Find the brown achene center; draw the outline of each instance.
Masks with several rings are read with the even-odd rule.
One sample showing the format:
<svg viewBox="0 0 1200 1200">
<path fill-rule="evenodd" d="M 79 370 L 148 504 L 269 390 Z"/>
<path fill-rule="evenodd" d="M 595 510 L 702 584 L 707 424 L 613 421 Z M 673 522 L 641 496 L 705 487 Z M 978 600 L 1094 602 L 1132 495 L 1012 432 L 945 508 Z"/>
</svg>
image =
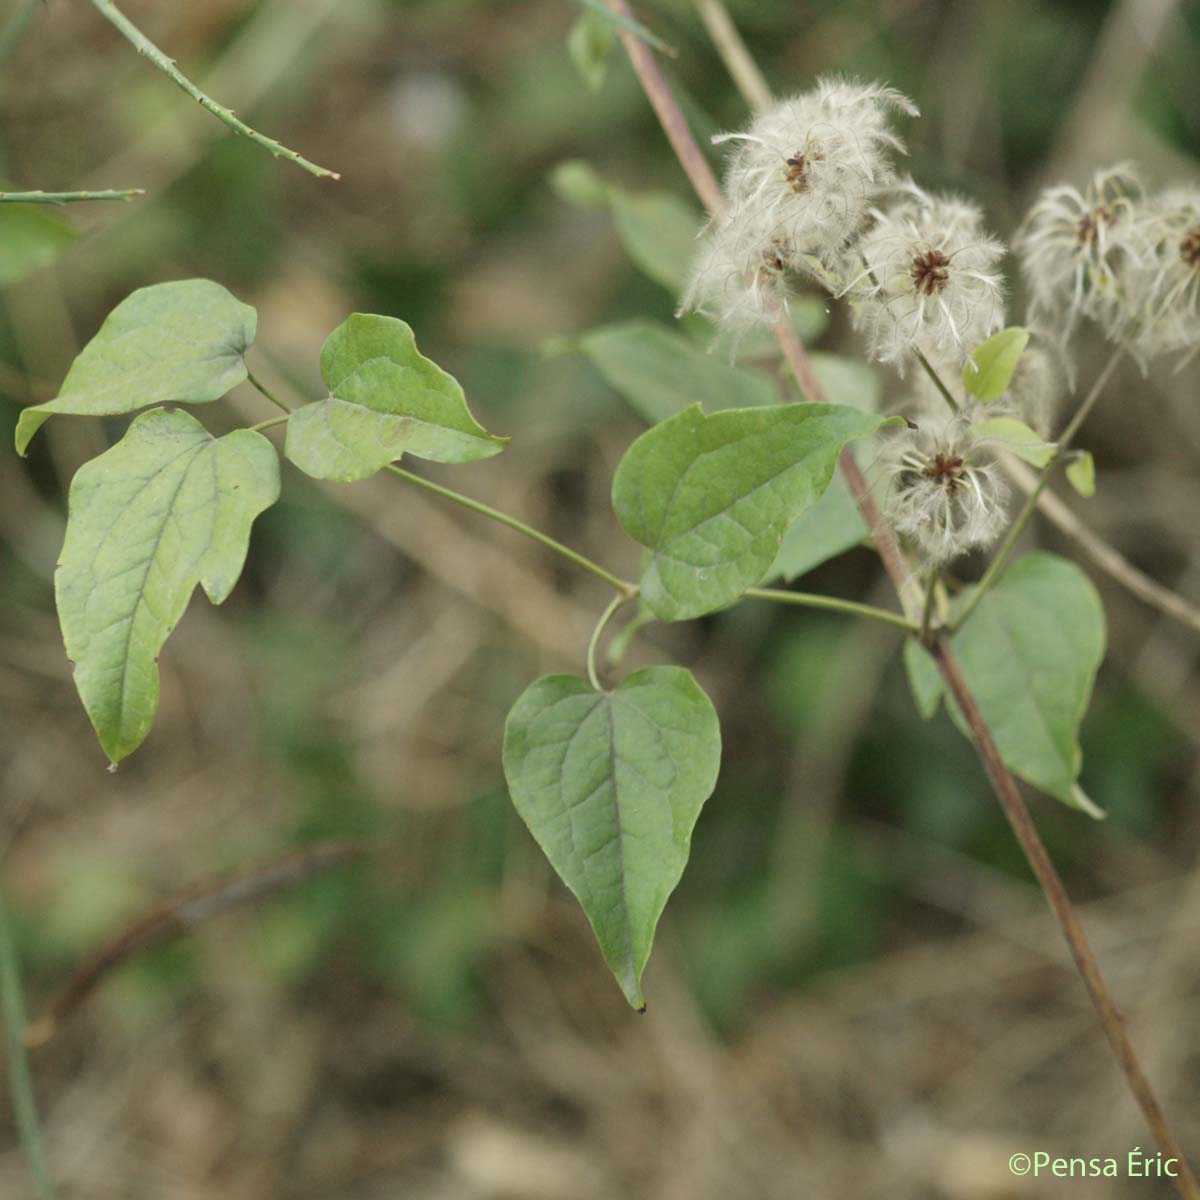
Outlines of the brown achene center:
<svg viewBox="0 0 1200 1200">
<path fill-rule="evenodd" d="M 947 491 L 954 491 L 966 474 L 964 460 L 962 456 L 938 452 L 933 459 L 922 471 L 923 476 L 944 485 Z"/>
<path fill-rule="evenodd" d="M 807 188 L 809 170 L 814 162 L 822 161 L 824 156 L 819 149 L 811 148 L 806 151 L 797 151 L 786 160 L 785 178 L 794 192 L 798 194 L 803 193 Z"/>
<path fill-rule="evenodd" d="M 1180 255 L 1184 263 L 1193 270 L 1200 269 L 1200 224 L 1190 229 L 1184 236 L 1180 244 Z"/>
<path fill-rule="evenodd" d="M 949 283 L 950 274 L 949 270 L 950 260 L 942 251 L 932 248 L 915 256 L 912 261 L 911 276 L 916 290 L 930 296 L 943 291 Z"/>
<path fill-rule="evenodd" d="M 1098 240 L 1101 224 L 1111 224 L 1115 219 L 1115 214 L 1111 208 L 1107 206 L 1101 205 L 1083 215 L 1079 220 L 1077 226 L 1077 236 L 1081 245 L 1094 245 Z"/>
</svg>

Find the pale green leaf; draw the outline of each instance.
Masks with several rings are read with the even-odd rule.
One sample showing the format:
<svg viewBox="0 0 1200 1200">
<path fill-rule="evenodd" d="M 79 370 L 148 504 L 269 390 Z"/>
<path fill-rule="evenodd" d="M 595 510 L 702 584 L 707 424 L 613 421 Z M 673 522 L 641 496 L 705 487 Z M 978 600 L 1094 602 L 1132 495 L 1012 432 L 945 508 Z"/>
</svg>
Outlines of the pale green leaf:
<svg viewBox="0 0 1200 1200">
<path fill-rule="evenodd" d="M 418 352 L 413 332 L 405 322 L 389 317 L 354 314 L 329 336 L 321 353 L 321 368 L 332 395 L 295 412 L 289 420 L 284 452 L 290 461 L 315 478 L 348 482 L 367 478 L 405 453 L 435 461 L 463 464 L 498 454 L 509 441 L 490 434 L 472 417 L 458 381 Z"/>
<path fill-rule="evenodd" d="M 785 532 L 828 488 L 841 450 L 848 441 L 871 434 L 884 423 L 881 418 L 844 406 L 804 404 L 724 411 L 707 416 L 697 404 L 642 434 L 622 458 L 613 482 L 613 503 L 623 528 L 651 551 L 641 579 L 641 596 L 661 620 L 682 620 L 724 607 L 760 581 L 776 558 Z"/>
<path fill-rule="evenodd" d="M 1030 427 L 1017 419 L 1008 417 L 995 417 L 980 423 L 973 431 L 979 440 L 986 440 L 1002 447 L 1030 464 L 1040 468 L 1045 467 L 1054 457 L 1057 451 L 1056 445 L 1046 441 Z"/>
<path fill-rule="evenodd" d="M 613 23 L 594 11 L 586 11 L 574 22 L 567 36 L 568 53 L 585 84 L 591 92 L 598 93 L 602 88 L 607 74 L 608 64 L 617 38 Z"/>
<path fill-rule="evenodd" d="M 506 719 L 503 756 L 504 772 L 516 808 L 561 878 L 582 904 L 607 962 L 631 1006 L 643 1008 L 641 980 L 660 915 L 687 862 L 693 827 L 716 782 L 720 757 L 720 730 L 711 702 L 686 670 L 661 665 L 636 672 L 610 692 L 598 692 L 582 679 L 567 675 L 545 676 L 527 688 Z"/>
<path fill-rule="evenodd" d="M 904 642 L 903 659 L 909 684 L 918 710 L 922 717 L 929 721 L 937 712 L 945 689 L 940 672 L 932 657 L 915 638 L 910 637 Z"/>
<path fill-rule="evenodd" d="M 609 189 L 606 183 L 585 159 L 570 159 L 557 164 L 550 173 L 549 180 L 551 187 L 562 200 L 578 207 L 605 207 L 609 201 Z"/>
<path fill-rule="evenodd" d="M 77 240 L 78 235 L 72 227 L 37 204 L 0 203 L 0 287 L 6 287 L 54 261 L 63 251 Z"/>
<path fill-rule="evenodd" d="M 1015 562 L 982 600 L 950 642 L 1007 766 L 1023 779 L 1067 804 L 1096 815 L 1099 811 L 1077 786 L 1082 757 L 1077 738 L 1105 647 L 1105 621 L 1100 599 L 1086 575 L 1070 561 L 1047 553 L 1032 553 Z M 926 652 L 911 641 L 905 652 L 910 681 L 921 712 L 930 715 L 943 691 L 936 667 Z M 956 598 L 953 610 L 960 613 L 972 594 L 969 588 Z M 956 705 L 948 705 L 963 734 L 970 734 Z"/>
<path fill-rule="evenodd" d="M 762 372 L 734 367 L 718 355 L 706 353 L 685 338 L 653 322 L 638 320 L 598 328 L 582 336 L 577 343 L 613 388 L 620 393 L 639 415 L 653 425 L 677 414 L 698 401 L 711 411 L 728 408 L 765 406 L 776 402 L 778 395 L 774 382 Z"/>
<path fill-rule="evenodd" d="M 818 501 L 795 521 L 787 531 L 775 560 L 762 582 L 766 584 L 780 578 L 791 582 L 831 559 L 864 542 L 869 532 L 861 516 L 854 497 L 841 473 L 836 472 L 828 489 Z"/>
<path fill-rule="evenodd" d="M 136 290 L 111 312 L 101 328 L 75 360 L 56 399 L 22 411 L 16 431 L 16 448 L 22 454 L 35 433 L 52 414 L 103 415 L 127 413 L 150 405 L 171 402 L 205 403 L 220 398 L 247 377 L 244 354 L 256 334 L 256 312 L 213 281 L 197 279 L 156 285 Z"/>
<path fill-rule="evenodd" d="M 629 257 L 641 271 L 676 295 L 683 290 L 697 247 L 696 239 L 703 220 L 695 208 L 672 193 L 658 192 L 633 193 L 613 186 L 610 190 L 610 202 L 616 231 Z"/>
<path fill-rule="evenodd" d="M 227 598 L 242 570 L 253 519 L 275 501 L 279 492 L 278 456 L 262 434 L 240 429 L 216 440 L 186 411 L 157 409 L 136 418 L 119 444 L 79 469 L 70 488 L 66 536 L 55 581 L 59 617 L 77 688 L 108 757 L 115 763 L 136 748 L 150 731 L 158 701 L 157 659 L 160 648 L 183 613 L 198 582 L 216 605 Z"/>
<path fill-rule="evenodd" d="M 1065 473 L 1068 480 L 1077 493 L 1085 497 L 1091 497 L 1095 494 L 1096 486 L 1096 480 L 1094 458 L 1090 452 L 1084 451 L 1078 453 L 1067 466 Z"/>
<path fill-rule="evenodd" d="M 997 399 L 1007 391 L 1021 356 L 1029 340 L 1029 331 L 1020 327 L 1011 327 L 998 332 L 974 350 L 962 373 L 963 384 L 968 394 L 983 403 L 989 403 Z"/>
</svg>

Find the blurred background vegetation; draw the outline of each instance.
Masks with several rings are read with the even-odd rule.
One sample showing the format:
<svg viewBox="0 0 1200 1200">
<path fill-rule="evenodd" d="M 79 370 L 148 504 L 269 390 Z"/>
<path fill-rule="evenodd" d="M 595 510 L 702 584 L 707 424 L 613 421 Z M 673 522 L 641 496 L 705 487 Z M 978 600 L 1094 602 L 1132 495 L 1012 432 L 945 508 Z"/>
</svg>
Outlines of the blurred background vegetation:
<svg viewBox="0 0 1200 1200">
<path fill-rule="evenodd" d="M 923 724 L 909 699 L 893 632 L 751 604 L 681 627 L 649 626 L 620 668 L 673 660 L 692 666 L 722 714 L 726 757 L 647 977 L 648 1015 L 631 1014 L 605 969 L 585 923 L 511 809 L 498 768 L 502 719 L 517 693 L 540 671 L 577 669 L 605 590 L 519 540 L 387 477 L 357 487 L 320 486 L 286 466 L 283 500 L 257 523 L 245 577 L 221 610 L 198 598 L 163 653 L 159 723 L 145 747 L 111 775 L 71 686 L 51 590 L 70 476 L 126 424 L 58 419 L 23 462 L 5 450 L 0 484 L 0 871 L 16 916 L 34 1014 L 94 950 L 178 890 L 325 838 L 369 838 L 380 850 L 208 923 L 115 971 L 33 1056 L 52 1160 L 68 1197 L 995 1197 L 1061 1193 L 1007 1175 L 1014 1150 L 1118 1156 L 1148 1140 L 972 752 L 944 716 Z M 253 370 L 293 400 L 317 395 L 319 345 L 350 310 L 404 317 L 427 353 L 461 379 L 478 419 L 514 442 L 500 459 L 430 475 L 527 519 L 628 575 L 638 560 L 606 503 L 614 464 L 644 423 L 571 339 L 629 318 L 671 322 L 675 298 L 642 252 L 632 263 L 607 204 L 580 204 L 581 160 L 626 196 L 669 192 L 666 232 L 694 202 L 617 46 L 600 78 L 581 72 L 566 46 L 581 9 L 562 0 L 209 0 L 199 5 L 127 0 L 125 11 L 194 78 L 251 123 L 344 176 L 318 181 L 231 136 L 135 54 L 89 6 L 53 0 L 0 68 L 0 187 L 144 187 L 142 200 L 61 210 L 0 207 L 0 425 L 8 440 L 22 405 L 51 397 L 76 352 L 129 290 L 168 279 L 207 275 L 260 309 Z M 984 203 L 999 235 L 1010 236 L 1036 187 L 1128 156 L 1157 184 L 1198 180 L 1200 7 L 1184 0 L 743 0 L 730 6 L 774 88 L 797 91 L 833 69 L 886 81 L 916 98 L 924 115 L 907 130 L 914 176 Z M 1102 825 L 1037 798 L 1035 815 L 1076 897 L 1187 1143 L 1200 1150 L 1200 817 L 1196 814 L 1200 699 L 1196 640 L 1099 578 L 1112 644 L 1083 733 L 1085 788 L 1111 815 Z M 1200 591 L 1200 414 L 1195 367 L 1167 379 L 1126 371 L 1088 427 L 1101 490 L 1077 509 L 1142 568 L 1192 597 Z M 668 72 L 700 138 L 741 123 L 745 111 L 685 0 L 646 0 L 638 14 L 679 51 Z M 806 575 L 806 588 L 872 598 L 880 585 L 875 557 L 856 549 Z M 809 339 L 820 352 L 856 354 L 844 312 L 802 305 Z M 272 415 L 253 391 L 198 413 L 215 429 Z M 0 1194 L 31 1196 L 10 1128 L 0 1125 Z M 1157 1196 L 1160 1184 L 1089 1181 L 1087 1195 Z M 878 377 L 886 405 L 904 385 Z M 1070 553 L 1048 529 L 1030 539 Z"/>
</svg>

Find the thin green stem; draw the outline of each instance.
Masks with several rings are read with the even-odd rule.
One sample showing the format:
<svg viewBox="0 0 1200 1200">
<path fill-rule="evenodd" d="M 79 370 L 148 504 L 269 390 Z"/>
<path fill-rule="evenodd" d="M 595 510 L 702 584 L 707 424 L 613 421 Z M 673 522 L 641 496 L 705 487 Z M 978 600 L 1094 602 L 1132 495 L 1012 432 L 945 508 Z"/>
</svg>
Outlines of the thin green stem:
<svg viewBox="0 0 1200 1200">
<path fill-rule="evenodd" d="M 1030 493 L 999 549 L 993 557 L 981 579 L 974 589 L 965 607 L 951 626 L 951 633 L 957 632 L 965 623 L 986 593 L 999 579 L 1005 569 L 1015 545 L 1029 523 L 1038 506 L 1039 500 L 1049 481 L 1054 468 L 1063 457 L 1060 452 L 1054 456 L 1044 469 L 1035 487 Z"/>
<path fill-rule="evenodd" d="M 914 351 L 917 358 L 923 369 L 953 412 L 957 413 L 961 410 L 959 405 L 937 371 L 919 348 Z"/>
<path fill-rule="evenodd" d="M 624 30 L 669 57 L 674 58 L 678 56 L 677 50 L 636 20 L 612 11 L 600 0 L 577 0 L 581 5 Z"/>
<path fill-rule="evenodd" d="M 742 593 L 747 598 L 760 599 L 801 606 L 841 612 L 853 615 L 866 617 L 889 624 L 911 634 L 919 634 L 919 627 L 902 615 L 868 605 L 836 597 L 781 589 L 753 588 Z"/>
<path fill-rule="evenodd" d="M 211 98 L 179 71 L 174 61 L 149 40 L 110 0 L 92 0 L 93 5 L 138 51 L 167 76 L 181 89 L 231 129 L 265 149 L 273 155 L 284 159 L 317 177 L 340 178 L 338 173 L 313 163 L 279 142 L 256 131 L 236 117 L 234 113 Z"/>
<path fill-rule="evenodd" d="M 60 206 L 71 202 L 114 201 L 126 201 L 145 194 L 144 189 L 123 189 L 119 190 L 48 192 L 40 190 L 21 192 L 0 192 L 0 203 L 34 203 Z"/>
<path fill-rule="evenodd" d="M 293 410 L 289 406 L 279 399 L 271 392 L 247 369 L 247 379 L 251 384 L 257 390 L 269 401 L 284 412 L 290 415 Z"/>
<path fill-rule="evenodd" d="M 18 958 L 9 927 L 4 897 L 0 893 L 0 1000 L 7 1037 L 9 1085 L 21 1146 L 41 1200 L 54 1200 L 55 1193 L 41 1139 L 36 1103 L 26 1051 L 25 1037 L 26 1027 Z"/>
<path fill-rule="evenodd" d="M 260 432 L 284 424 L 290 419 L 288 415 L 268 419 L 248 427 L 251 432 Z"/>
<path fill-rule="evenodd" d="M 1095 381 L 1087 396 L 1074 414 L 1057 441 L 1060 453 L 1069 446 L 1094 406 L 1115 370 L 1124 352 L 1124 347 L 1118 346 L 1113 352 Z"/>
<path fill-rule="evenodd" d="M 621 606 L 626 603 L 629 597 L 619 592 L 612 599 L 598 620 L 591 637 L 587 651 L 587 672 L 589 680 L 596 691 L 604 691 L 598 677 L 595 660 L 598 644 L 604 630 L 612 618 Z"/>
<path fill-rule="evenodd" d="M 608 583 L 626 599 L 630 599 L 637 594 L 637 585 L 618 577 L 590 559 L 525 523 L 485 504 L 394 465 L 389 465 L 385 468 L 395 475 L 459 505 L 519 532 Z"/>
<path fill-rule="evenodd" d="M 935 568 L 929 575 L 920 627 L 919 637 L 922 644 L 928 645 L 930 641 L 930 634 L 937 590 L 940 577 L 940 572 Z"/>
</svg>

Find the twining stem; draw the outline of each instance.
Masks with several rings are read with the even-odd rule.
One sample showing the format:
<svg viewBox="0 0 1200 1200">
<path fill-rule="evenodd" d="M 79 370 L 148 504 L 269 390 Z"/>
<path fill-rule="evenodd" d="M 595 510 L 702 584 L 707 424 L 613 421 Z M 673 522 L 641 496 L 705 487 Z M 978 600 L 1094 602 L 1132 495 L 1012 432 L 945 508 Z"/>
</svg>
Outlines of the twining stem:
<svg viewBox="0 0 1200 1200">
<path fill-rule="evenodd" d="M 1060 452 L 1054 456 L 1043 470 L 1034 488 L 1029 494 L 1024 505 L 1010 527 L 1002 544 L 993 556 L 980 580 L 973 590 L 967 603 L 951 626 L 951 633 L 956 632 L 964 625 L 983 597 L 998 581 L 1006 567 L 1011 554 L 1037 508 L 1043 492 L 1050 480 L 1053 470 L 1063 456 Z"/>
<path fill-rule="evenodd" d="M 596 654 L 602 633 L 620 607 L 630 599 L 626 594 L 618 593 L 612 599 L 599 618 L 589 641 L 586 658 L 588 678 L 593 687 L 598 691 L 604 690 L 600 682 L 596 667 Z"/>
<path fill-rule="evenodd" d="M 9 1085 L 21 1147 L 41 1200 L 54 1200 L 54 1190 L 42 1143 L 33 1086 L 28 1064 L 25 1040 L 26 1026 L 18 958 L 9 927 L 4 897 L 0 892 L 0 1000 L 6 1032 Z"/>
<path fill-rule="evenodd" d="M 1200 1189 L 1170 1130 L 1105 983 L 1080 922 L 1039 837 L 1010 772 L 1006 769 L 976 700 L 946 639 L 940 634 L 932 639 L 931 651 L 943 677 L 967 719 L 994 790 L 1067 941 L 1117 1059 L 1162 1150 L 1177 1161 L 1178 1174 L 1172 1181 L 1184 1200 L 1200 1200 Z M 722 207 L 720 189 L 698 150 L 681 112 L 652 57 L 636 41 L 623 35 L 622 41 L 641 84 L 696 191 L 714 215 Z M 885 566 L 905 606 L 912 589 L 907 564 L 896 547 L 893 531 L 879 516 L 860 471 L 849 454 L 842 457 L 843 472 L 864 516 L 872 510 L 876 520 L 868 522 Z M 780 323 L 776 330 L 779 344 L 809 400 L 822 397 L 819 387 L 810 392 L 797 369 L 808 367 L 807 356 L 794 331 Z M 615 11 L 630 17 L 629 0 L 606 0 Z M 696 170 L 697 158 L 704 169 Z"/>
<path fill-rule="evenodd" d="M 835 611 L 868 618 L 894 626 L 910 634 L 918 634 L 918 626 L 903 615 L 869 605 L 836 597 L 781 589 L 751 588 L 741 594 L 746 598 L 766 600 L 831 611 Z"/>
<path fill-rule="evenodd" d="M 1101 1018 L 1102 1025 L 1116 1059 L 1165 1157 L 1175 1160 L 1175 1188 L 1185 1200 L 1198 1200 L 1200 1189 L 1181 1148 L 1172 1133 L 1151 1084 L 1141 1066 L 1124 1021 L 1111 996 L 1097 960 L 1078 917 L 1009 771 L 1004 765 L 990 731 L 958 663 L 945 641 L 939 639 L 931 650 L 943 676 L 971 730 L 981 758 L 1003 810 L 1047 900 L 1063 930 L 1077 969 Z"/>
<path fill-rule="evenodd" d="M 292 410 L 288 405 L 278 398 L 270 391 L 247 369 L 247 379 L 255 389 L 259 391 L 265 398 L 285 413 L 290 415 Z"/>
<path fill-rule="evenodd" d="M 389 463 L 385 469 L 399 477 L 514 530 L 544 546 L 608 583 L 625 599 L 632 599 L 637 593 L 637 585 L 618 577 L 590 559 L 525 523 L 485 504 Z"/>
<path fill-rule="evenodd" d="M 137 51 L 171 79 L 175 84 L 226 125 L 277 157 L 283 158 L 315 176 L 339 179 L 338 173 L 313 163 L 279 142 L 256 131 L 242 121 L 230 110 L 211 98 L 179 71 L 174 61 L 149 40 L 110 0 L 92 0 L 93 6 L 128 39 Z"/>
<path fill-rule="evenodd" d="M 119 190 L 48 192 L 39 190 L 23 192 L 0 192 L 0 203 L 36 203 L 60 206 L 74 202 L 109 201 L 126 201 L 145 194 L 144 189 L 123 189 Z"/>
</svg>

